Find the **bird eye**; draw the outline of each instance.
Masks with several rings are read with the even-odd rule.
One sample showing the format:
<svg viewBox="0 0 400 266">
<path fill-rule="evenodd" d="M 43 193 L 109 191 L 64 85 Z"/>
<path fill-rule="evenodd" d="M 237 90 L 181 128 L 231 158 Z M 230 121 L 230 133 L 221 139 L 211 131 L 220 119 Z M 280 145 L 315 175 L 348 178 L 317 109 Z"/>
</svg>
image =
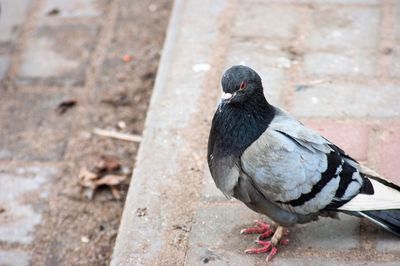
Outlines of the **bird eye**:
<svg viewBox="0 0 400 266">
<path fill-rule="evenodd" d="M 246 82 L 241 82 L 239 89 L 242 90 L 246 88 L 247 84 Z"/>
</svg>

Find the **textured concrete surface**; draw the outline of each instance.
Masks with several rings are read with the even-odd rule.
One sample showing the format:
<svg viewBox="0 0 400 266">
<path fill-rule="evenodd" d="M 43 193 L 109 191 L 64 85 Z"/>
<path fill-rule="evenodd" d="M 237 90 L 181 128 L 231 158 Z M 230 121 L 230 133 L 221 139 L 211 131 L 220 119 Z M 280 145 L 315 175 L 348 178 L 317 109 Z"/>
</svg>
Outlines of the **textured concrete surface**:
<svg viewBox="0 0 400 266">
<path fill-rule="evenodd" d="M 38 28 L 36 33 L 32 37 L 26 50 L 23 56 L 23 62 L 20 69 L 18 82 L 23 84 L 42 83 L 51 85 L 78 86 L 83 86 L 85 78 L 85 70 L 88 66 L 88 59 L 94 47 L 98 30 L 97 25 L 61 25 L 57 26 L 45 26 Z M 63 42 L 68 42 L 68 40 L 72 40 L 68 46 L 63 46 Z"/>
<path fill-rule="evenodd" d="M 33 165 L 29 166 L 23 165 L 7 165 L 3 163 L 0 166 L 0 210 L 0 241 L 1 247 L 13 247 L 12 249 L 8 248 L 4 249 L 0 248 L 0 265 L 30 265 L 31 253 L 25 249 L 31 245 L 34 245 L 35 229 L 42 221 L 42 217 L 50 190 L 51 181 L 59 175 L 58 169 L 51 167 L 45 167 Z"/>
<path fill-rule="evenodd" d="M 176 1 L 165 44 L 151 103 L 152 109 L 148 112 L 145 135 L 139 151 L 137 165 L 133 177 L 125 207 L 111 265 L 148 264 L 156 263 L 161 265 L 180 264 L 184 263 L 188 233 L 184 228 L 189 224 L 197 203 L 201 177 L 197 169 L 204 167 L 204 159 L 196 152 L 203 147 L 205 134 L 197 141 L 193 141 L 193 137 L 206 127 L 206 123 L 200 123 L 192 118 L 205 110 L 209 112 L 215 107 L 215 101 L 206 99 L 211 95 L 216 95 L 217 91 L 203 88 L 212 69 L 208 70 L 205 66 L 212 65 L 215 60 L 215 50 L 206 49 L 203 40 L 210 45 L 219 45 L 218 28 L 214 27 L 219 23 L 218 18 L 227 5 L 227 1 L 208 1 L 207 5 L 196 1 Z M 144 217 L 137 216 L 137 209 L 146 208 L 148 214 Z M 189 25 L 188 29 L 180 27 L 181 23 Z"/>
<path fill-rule="evenodd" d="M 12 99 L 0 106 L 0 116 L 2 123 L 2 129 L 0 133 L 0 160 L 7 160 L 12 159 L 34 161 L 56 161 L 60 159 L 64 153 L 66 147 L 68 130 L 71 121 L 71 117 L 61 122 L 58 115 L 54 111 L 55 106 L 68 97 L 65 93 L 57 92 L 56 93 L 46 92 L 43 88 L 40 93 L 28 91 L 23 91 Z M 53 127 L 48 127 L 48 125 L 53 125 Z"/>
<path fill-rule="evenodd" d="M 30 256 L 31 255 L 26 252 L 22 251 L 0 251 L 0 262 L 2 265 L 11 266 L 26 266 L 30 265 Z"/>
<path fill-rule="evenodd" d="M 49 193 L 49 179 L 57 177 L 57 169 L 36 167 L 18 167 L 14 169 L 6 169 L 3 165 L 0 169 L 0 205 L 4 210 L 4 214 L 1 215 L 0 220 L 1 225 L 0 230 L 0 241 L 12 243 L 31 244 L 33 240 L 33 236 L 34 228 L 41 222 L 41 213 L 42 211 L 37 202 L 44 201 Z M 34 192 L 40 192 L 39 197 L 34 200 L 29 199 L 29 194 Z"/>
<path fill-rule="evenodd" d="M 293 110 L 298 116 L 307 117 L 341 117 L 345 118 L 350 117 L 367 117 L 386 118 L 395 117 L 400 115 L 400 111 L 398 103 L 398 99 L 400 99 L 400 91 L 397 85 L 390 84 L 386 85 L 377 83 L 373 85 L 358 84 L 350 83 L 331 83 L 333 84 L 321 85 L 299 91 L 296 92 L 295 99 L 293 105 Z"/>
<path fill-rule="evenodd" d="M 392 11 L 400 8 L 400 1 L 355 0 L 247 1 L 207 1 L 200 6 L 193 0 L 176 2 L 146 126 L 145 139 L 140 151 L 138 165 L 133 178 L 114 252 L 112 265 L 170 265 L 175 264 L 198 265 L 265 265 L 265 255 L 244 255 L 243 250 L 254 245 L 254 236 L 239 236 L 240 229 L 253 223 L 253 219 L 268 219 L 252 212 L 239 202 L 227 199 L 216 189 L 205 164 L 206 139 L 220 90 L 219 79 L 224 69 L 233 64 L 245 64 L 253 67 L 261 74 L 268 99 L 292 113 L 346 150 L 357 159 L 380 171 L 392 180 L 399 181 L 400 171 L 397 166 L 399 154 L 400 88 L 398 66 L 399 27 L 394 22 L 400 20 L 400 14 Z M 397 265 L 400 258 L 398 239 L 366 221 L 342 214 L 339 220 L 323 218 L 316 222 L 291 228 L 289 246 L 284 247 L 271 265 Z M 146 206 L 149 214 L 145 217 L 135 217 L 135 212 Z M 195 173 L 185 171 L 189 166 Z M 207 21 L 203 21 L 203 14 L 207 14 Z M 196 132 L 191 137 L 187 132 Z M 179 189 L 181 195 L 173 193 Z"/>
<path fill-rule="evenodd" d="M 0 39 L 0 43 L 11 43 L 15 40 L 19 33 L 22 25 L 26 17 L 26 14 L 31 3 L 31 0 L 21 0 L 17 1 L 11 0 L 5 0 L 1 2 L 0 33 L 1 31 Z"/>
</svg>

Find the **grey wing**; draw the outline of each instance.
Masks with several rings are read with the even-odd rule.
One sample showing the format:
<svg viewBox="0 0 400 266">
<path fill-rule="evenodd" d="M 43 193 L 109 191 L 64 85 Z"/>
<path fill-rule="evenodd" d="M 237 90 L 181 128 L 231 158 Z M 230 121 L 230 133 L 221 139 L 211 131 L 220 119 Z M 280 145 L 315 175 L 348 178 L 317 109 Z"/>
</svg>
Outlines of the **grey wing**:
<svg viewBox="0 0 400 266">
<path fill-rule="evenodd" d="M 333 206 L 338 202 L 346 202 L 357 194 L 362 184 L 362 178 L 354 165 L 354 161 L 350 161 L 334 145 L 312 130 L 305 127 L 295 119 L 287 115 L 282 111 L 277 109 L 275 117 L 268 128 L 258 140 L 245 150 L 241 157 L 241 166 L 243 171 L 252 178 L 254 183 L 266 198 L 274 202 L 284 209 L 301 214 L 315 213 L 329 206 Z"/>
</svg>

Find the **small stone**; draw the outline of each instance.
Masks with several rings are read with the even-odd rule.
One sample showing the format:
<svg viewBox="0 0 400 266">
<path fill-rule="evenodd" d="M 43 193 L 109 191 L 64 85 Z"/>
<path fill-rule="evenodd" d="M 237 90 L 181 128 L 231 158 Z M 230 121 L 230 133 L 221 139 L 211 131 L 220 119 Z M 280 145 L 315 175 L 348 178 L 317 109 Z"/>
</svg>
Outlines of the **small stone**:
<svg viewBox="0 0 400 266">
<path fill-rule="evenodd" d="M 122 121 L 118 121 L 117 126 L 119 129 L 125 129 L 126 127 L 126 123 L 125 122 L 121 120 Z"/>
<path fill-rule="evenodd" d="M 278 68 L 290 68 L 292 64 L 290 59 L 283 57 L 279 57 L 277 61 L 278 61 L 277 64 Z"/>
<path fill-rule="evenodd" d="M 132 174 L 132 172 L 131 168 L 127 167 L 128 166 L 125 166 L 121 167 L 121 174 L 125 175 L 127 176 Z"/>
<path fill-rule="evenodd" d="M 192 68 L 194 72 L 204 72 L 210 70 L 211 66 L 209 64 L 203 63 L 198 64 L 193 65 L 193 67 Z"/>
<path fill-rule="evenodd" d="M 132 61 L 133 60 L 133 56 L 128 54 L 125 54 L 123 57 L 123 61 L 127 63 Z"/>
<path fill-rule="evenodd" d="M 81 242 L 84 243 L 89 243 L 90 240 L 88 236 L 82 236 L 81 238 Z"/>
</svg>

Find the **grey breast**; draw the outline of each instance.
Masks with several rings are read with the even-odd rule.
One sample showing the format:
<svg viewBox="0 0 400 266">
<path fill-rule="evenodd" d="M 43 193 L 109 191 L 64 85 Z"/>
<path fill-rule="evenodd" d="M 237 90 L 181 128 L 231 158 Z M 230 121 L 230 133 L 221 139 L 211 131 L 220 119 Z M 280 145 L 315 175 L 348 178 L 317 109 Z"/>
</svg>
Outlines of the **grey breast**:
<svg viewBox="0 0 400 266">
<path fill-rule="evenodd" d="M 254 183 L 264 196 L 275 203 L 286 202 L 297 199 L 303 194 L 309 193 L 317 182 L 321 180 L 321 175 L 327 168 L 328 164 L 326 154 L 330 152 L 329 142 L 313 131 L 303 126 L 302 124 L 279 109 L 276 109 L 276 115 L 270 125 L 260 138 L 247 148 L 241 157 L 241 165 L 245 173 L 252 178 Z M 306 214 L 318 212 L 331 202 L 339 185 L 340 178 L 334 178 L 327 183 L 324 187 L 317 195 L 300 206 L 295 207 L 288 205 L 280 205 L 281 207 L 293 212 L 301 214 Z"/>
</svg>

